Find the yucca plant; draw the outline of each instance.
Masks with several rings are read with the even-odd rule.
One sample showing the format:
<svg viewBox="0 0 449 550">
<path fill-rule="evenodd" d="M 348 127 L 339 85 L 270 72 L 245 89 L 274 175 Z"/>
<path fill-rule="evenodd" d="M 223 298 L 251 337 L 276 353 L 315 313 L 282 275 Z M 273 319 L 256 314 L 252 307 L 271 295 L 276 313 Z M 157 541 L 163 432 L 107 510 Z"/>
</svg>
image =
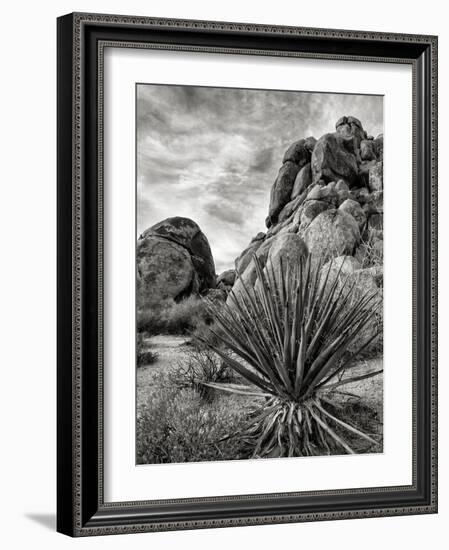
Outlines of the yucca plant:
<svg viewBox="0 0 449 550">
<path fill-rule="evenodd" d="M 339 417 L 337 404 L 331 399 L 340 386 L 379 374 L 381 370 L 356 377 L 342 378 L 342 374 L 348 365 L 378 334 L 376 330 L 368 340 L 356 346 L 362 328 L 372 321 L 378 306 L 374 295 L 366 295 L 355 301 L 349 299 L 354 287 L 340 277 L 341 273 L 332 270 L 332 264 L 325 268 L 311 257 L 294 265 L 281 263 L 276 270 L 270 262 L 263 268 L 258 258 L 253 256 L 258 279 L 254 288 L 249 288 L 240 276 L 239 291 L 232 294 L 226 305 L 210 305 L 216 322 L 211 329 L 219 345 L 208 343 L 215 353 L 231 368 L 243 378 L 246 384 L 208 383 L 212 387 L 225 391 L 252 396 L 255 404 L 249 414 L 249 421 L 243 430 L 227 437 L 238 437 L 251 457 L 303 456 L 330 453 L 337 449 L 350 453 L 355 453 L 344 435 L 345 431 L 365 440 L 372 445 L 377 443 L 372 437 Z"/>
</svg>

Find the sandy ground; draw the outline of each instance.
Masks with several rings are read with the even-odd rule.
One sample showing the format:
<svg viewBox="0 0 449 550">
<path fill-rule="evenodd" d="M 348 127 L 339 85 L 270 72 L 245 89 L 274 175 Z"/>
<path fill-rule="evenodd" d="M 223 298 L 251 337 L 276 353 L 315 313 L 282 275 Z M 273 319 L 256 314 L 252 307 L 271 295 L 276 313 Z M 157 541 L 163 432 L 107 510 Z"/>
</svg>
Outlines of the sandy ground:
<svg viewBox="0 0 449 550">
<path fill-rule="evenodd" d="M 373 377 L 352 383 L 346 384 L 340 388 L 342 391 L 347 392 L 363 399 L 364 403 L 376 411 L 381 422 L 383 422 L 383 373 Z M 362 375 L 382 369 L 383 363 L 382 357 L 363 361 L 348 370 L 345 374 L 344 378 L 350 378 Z"/>
<path fill-rule="evenodd" d="M 144 341 L 158 356 L 157 361 L 151 365 L 139 367 L 137 370 L 137 408 L 139 409 L 150 397 L 152 390 L 152 382 L 155 375 L 159 372 L 166 372 L 175 367 L 183 360 L 188 349 L 186 342 L 186 338 L 182 336 L 162 335 L 157 335 L 145 339 Z"/>
</svg>

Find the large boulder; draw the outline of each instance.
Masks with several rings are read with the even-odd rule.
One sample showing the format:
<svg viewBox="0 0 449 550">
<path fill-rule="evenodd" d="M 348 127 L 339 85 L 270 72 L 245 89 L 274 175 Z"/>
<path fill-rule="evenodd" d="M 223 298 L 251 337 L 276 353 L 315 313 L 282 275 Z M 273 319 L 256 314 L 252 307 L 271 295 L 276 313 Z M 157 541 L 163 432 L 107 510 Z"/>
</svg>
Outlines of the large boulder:
<svg viewBox="0 0 449 550">
<path fill-rule="evenodd" d="M 279 171 L 278 175 L 271 189 L 270 199 L 269 212 L 266 224 L 269 227 L 277 222 L 278 216 L 285 205 L 290 199 L 295 180 L 299 170 L 299 166 L 295 163 L 291 161 L 287 161 L 282 166 Z"/>
<path fill-rule="evenodd" d="M 347 199 L 339 206 L 339 210 L 343 211 L 351 215 L 355 219 L 358 224 L 360 232 L 362 233 L 364 228 L 366 224 L 367 218 L 365 212 L 357 201 L 351 199 Z"/>
<path fill-rule="evenodd" d="M 360 120 L 355 117 L 351 116 L 343 116 L 337 121 L 336 126 L 336 131 L 341 135 L 347 137 L 352 137 L 354 141 L 355 148 L 358 150 L 362 141 L 367 138 L 367 134 L 364 130 Z"/>
<path fill-rule="evenodd" d="M 376 278 L 379 276 L 376 269 L 370 268 L 355 270 L 348 278 L 348 282 L 349 286 L 353 286 L 353 290 L 351 293 L 351 300 L 355 302 L 368 295 L 373 297 L 373 302 L 378 303 L 382 298 L 382 294 L 376 282 Z"/>
<path fill-rule="evenodd" d="M 293 189 L 291 195 L 292 200 L 299 196 L 311 185 L 312 181 L 312 174 L 311 165 L 309 161 L 306 165 L 304 165 L 298 173 L 295 180 Z"/>
<path fill-rule="evenodd" d="M 334 258 L 323 265 L 322 269 L 323 273 L 327 273 L 329 270 L 329 278 L 331 278 L 331 271 L 335 276 L 338 274 L 341 276 L 347 276 L 358 270 L 362 267 L 360 263 L 357 259 L 352 256 L 343 255 L 338 257 Z"/>
<path fill-rule="evenodd" d="M 162 221 L 143 232 L 137 243 L 137 277 L 139 305 L 154 304 L 169 298 L 179 300 L 187 296 L 215 287 L 215 266 L 208 240 L 197 224 L 189 218 L 173 217 Z"/>
<path fill-rule="evenodd" d="M 376 315 L 361 327 L 356 340 L 350 347 L 351 350 L 358 350 L 363 344 L 367 344 L 377 332 L 379 327 L 379 323 L 382 323 L 382 308 L 381 308 L 383 296 L 382 285 L 382 266 L 377 266 L 372 268 L 362 269 L 359 261 L 355 258 L 351 256 L 341 256 L 325 264 L 321 270 L 321 283 L 325 282 L 328 290 L 336 283 L 336 297 L 342 290 L 341 299 L 346 306 L 350 306 L 357 303 L 364 298 L 371 298 L 368 307 L 375 307 L 377 311 Z M 381 343 L 382 336 L 380 335 L 372 345 L 378 348 Z M 346 291 L 343 288 L 344 284 Z"/>
<path fill-rule="evenodd" d="M 336 207 L 338 205 L 339 197 L 336 187 L 336 184 L 333 180 L 326 185 L 317 184 L 311 187 L 307 197 L 308 200 L 318 200 L 326 202 L 330 206 Z"/>
<path fill-rule="evenodd" d="M 362 267 L 360 262 L 352 256 L 344 255 L 331 259 L 322 266 L 320 276 L 322 282 L 326 282 L 329 289 L 335 282 L 338 276 L 337 285 L 337 290 L 340 289 L 342 284 L 347 277 Z"/>
<path fill-rule="evenodd" d="M 295 220 L 297 216 L 297 212 L 296 212 L 288 218 L 274 226 L 270 228 L 266 235 L 270 238 L 288 232 L 296 232 L 298 228 L 299 224 Z"/>
<path fill-rule="evenodd" d="M 263 243 L 255 253 L 262 268 L 264 268 L 269 263 L 277 270 L 280 266 L 282 261 L 283 266 L 288 261 L 294 263 L 300 260 L 298 258 L 307 256 L 308 252 L 304 242 L 297 234 L 291 233 L 283 233 L 267 239 Z M 255 287 L 257 279 L 257 272 L 253 257 L 246 268 L 237 278 L 228 299 L 228 303 L 231 303 L 242 294 L 244 287 L 249 290 Z"/>
<path fill-rule="evenodd" d="M 347 184 L 342 180 L 338 180 L 340 181 L 336 182 L 335 189 L 337 193 L 337 201 L 339 205 L 343 202 L 348 198 L 349 198 L 349 188 Z"/>
<path fill-rule="evenodd" d="M 235 260 L 235 269 L 241 274 L 243 273 L 250 262 L 254 253 L 256 252 L 263 242 L 265 238 L 265 233 L 260 232 L 252 239 L 250 243 Z"/>
<path fill-rule="evenodd" d="M 227 286 L 231 286 L 231 288 L 235 281 L 236 273 L 234 269 L 230 269 L 221 273 L 217 278 L 217 286 L 221 283 Z"/>
<path fill-rule="evenodd" d="M 304 232 L 304 240 L 307 246 L 309 253 L 315 258 L 320 258 L 324 261 L 336 257 L 343 255 L 352 255 L 356 246 L 360 240 L 360 233 L 358 225 L 355 219 L 350 215 L 345 212 L 338 209 L 329 209 L 317 215 Z"/>
<path fill-rule="evenodd" d="M 308 251 L 303 239 L 296 234 L 292 233 L 285 233 L 275 238 L 268 252 L 267 263 L 270 263 L 275 272 L 281 269 L 281 265 L 285 270 L 285 266 L 289 263 L 292 265 L 298 264 L 301 258 L 307 257 Z"/>
<path fill-rule="evenodd" d="M 313 177 L 313 181 L 318 181 L 329 182 L 343 180 L 350 187 L 358 186 L 358 166 L 354 141 L 352 137 L 347 137 L 338 133 L 330 133 L 322 136 L 318 141 L 312 153 L 311 164 Z"/>
<path fill-rule="evenodd" d="M 263 232 L 259 232 L 251 239 L 251 243 L 253 243 L 257 241 L 262 241 L 265 239 L 266 235 L 267 234 Z"/>
<path fill-rule="evenodd" d="M 281 223 L 290 218 L 304 201 L 306 193 L 304 192 L 293 200 L 287 203 L 284 207 L 280 213 L 278 217 L 278 223 Z"/>
<path fill-rule="evenodd" d="M 252 288 L 256 282 L 257 276 L 256 269 L 253 256 L 251 256 L 244 270 L 237 270 L 236 279 L 228 298 L 228 303 L 230 303 L 243 292 L 244 286 L 248 289 Z M 254 253 L 254 254 L 259 260 L 262 267 L 265 266 L 270 248 L 274 240 L 274 236 L 265 240 Z"/>
<path fill-rule="evenodd" d="M 327 284 L 330 285 L 335 282 L 336 278 L 339 277 L 338 287 L 345 281 L 348 288 L 354 285 L 354 292 L 350 295 L 357 300 L 367 294 L 374 294 L 376 300 L 379 289 L 382 285 L 383 275 L 383 269 L 381 265 L 366 268 L 362 268 L 362 263 L 356 258 L 352 256 L 344 255 L 329 261 L 322 266 L 320 276 L 323 281 L 327 276 Z"/>
<path fill-rule="evenodd" d="M 159 304 L 167 299 L 177 299 L 199 290 L 198 281 L 189 252 L 183 247 L 169 240 L 155 236 L 151 236 L 137 241 L 137 287 L 138 305 L 142 307 Z"/>
<path fill-rule="evenodd" d="M 299 140 L 293 143 L 287 150 L 284 155 L 283 159 L 283 163 L 290 161 L 295 163 L 299 166 L 300 170 L 304 165 L 310 161 L 311 153 L 316 143 L 316 139 L 313 137 L 307 137 L 309 138 Z"/>
<path fill-rule="evenodd" d="M 362 140 L 360 144 L 360 156 L 362 161 L 365 161 L 376 160 L 377 156 L 376 150 L 376 146 L 374 140 Z"/>
<path fill-rule="evenodd" d="M 281 229 L 276 235 L 283 235 L 289 233 L 299 233 L 299 223 L 294 222 L 291 218 Z"/>
<path fill-rule="evenodd" d="M 329 208 L 328 203 L 320 200 L 307 200 L 301 209 L 297 214 L 298 221 L 302 229 L 306 228 L 315 218 L 318 215 Z"/>
</svg>

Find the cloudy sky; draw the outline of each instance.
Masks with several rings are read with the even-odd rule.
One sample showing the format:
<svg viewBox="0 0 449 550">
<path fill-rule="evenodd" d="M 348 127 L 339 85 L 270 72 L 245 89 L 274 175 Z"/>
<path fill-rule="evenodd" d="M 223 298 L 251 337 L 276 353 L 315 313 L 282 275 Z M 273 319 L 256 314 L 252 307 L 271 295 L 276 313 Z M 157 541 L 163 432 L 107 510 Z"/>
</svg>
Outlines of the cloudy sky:
<svg viewBox="0 0 449 550">
<path fill-rule="evenodd" d="M 209 240 L 218 273 L 233 266 L 234 260 L 258 231 L 265 231 L 264 221 L 268 211 L 270 189 L 281 165 L 283 153 L 292 142 L 307 136 L 319 137 L 325 133 L 335 131 L 335 123 L 342 115 L 352 115 L 360 119 L 366 131 L 375 136 L 383 131 L 383 99 L 378 96 L 293 92 L 140 84 L 137 88 L 137 234 L 169 216 L 186 216 L 197 222 Z"/>
</svg>

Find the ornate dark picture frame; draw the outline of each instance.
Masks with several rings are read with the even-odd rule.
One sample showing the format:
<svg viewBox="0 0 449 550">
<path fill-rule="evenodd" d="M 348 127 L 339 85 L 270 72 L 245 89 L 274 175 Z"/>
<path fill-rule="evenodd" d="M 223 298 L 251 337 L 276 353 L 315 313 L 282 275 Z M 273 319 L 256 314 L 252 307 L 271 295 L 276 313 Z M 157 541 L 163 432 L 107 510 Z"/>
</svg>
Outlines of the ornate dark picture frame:
<svg viewBox="0 0 449 550">
<path fill-rule="evenodd" d="M 437 512 L 437 90 L 437 37 L 428 36 L 181 20 L 75 13 L 58 18 L 58 397 L 58 465 L 57 530 L 68 535 L 79 536 L 291 522 L 427 513 Z M 361 489 L 151 501 L 127 502 L 105 503 L 103 496 L 103 420 L 102 301 L 103 279 L 102 260 L 103 227 L 102 124 L 103 51 L 105 45 L 275 56 L 289 56 L 409 64 L 413 71 L 413 230 L 414 234 L 413 291 L 413 484 L 408 486 Z"/>
</svg>

